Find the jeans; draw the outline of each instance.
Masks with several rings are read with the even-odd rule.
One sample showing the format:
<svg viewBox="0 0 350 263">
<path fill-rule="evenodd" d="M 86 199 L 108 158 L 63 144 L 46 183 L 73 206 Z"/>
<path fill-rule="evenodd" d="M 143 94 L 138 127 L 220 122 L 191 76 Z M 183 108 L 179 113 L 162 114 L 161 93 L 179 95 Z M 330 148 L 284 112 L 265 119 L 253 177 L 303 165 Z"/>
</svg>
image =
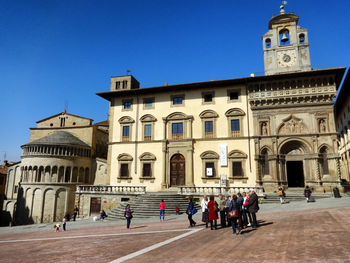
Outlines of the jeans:
<svg viewBox="0 0 350 263">
<path fill-rule="evenodd" d="M 165 210 L 164 209 L 160 209 L 160 221 L 162 218 L 162 214 L 163 216 L 163 220 L 164 222 Z"/>
<path fill-rule="evenodd" d="M 222 228 L 226 227 L 226 215 L 225 211 L 220 211 L 220 216 L 221 226 Z"/>
<path fill-rule="evenodd" d="M 127 223 L 127 229 L 131 228 L 130 227 L 131 222 L 131 218 L 130 217 L 126 217 Z"/>
<path fill-rule="evenodd" d="M 188 214 L 188 218 L 190 225 L 190 226 L 194 226 L 196 223 L 192 218 L 192 214 Z"/>
<path fill-rule="evenodd" d="M 232 227 L 233 231 L 233 233 L 236 233 L 236 230 L 240 231 L 241 229 L 237 221 L 239 219 L 237 218 L 231 218 Z"/>
<path fill-rule="evenodd" d="M 242 213 L 243 221 L 243 225 L 248 225 L 248 223 L 251 223 L 252 224 L 251 214 L 247 210 L 243 209 Z M 249 217 L 249 222 L 248 220 Z"/>
<path fill-rule="evenodd" d="M 252 228 L 256 228 L 257 226 L 257 224 L 256 213 L 251 213 L 252 219 L 252 224 L 251 222 Z"/>
</svg>

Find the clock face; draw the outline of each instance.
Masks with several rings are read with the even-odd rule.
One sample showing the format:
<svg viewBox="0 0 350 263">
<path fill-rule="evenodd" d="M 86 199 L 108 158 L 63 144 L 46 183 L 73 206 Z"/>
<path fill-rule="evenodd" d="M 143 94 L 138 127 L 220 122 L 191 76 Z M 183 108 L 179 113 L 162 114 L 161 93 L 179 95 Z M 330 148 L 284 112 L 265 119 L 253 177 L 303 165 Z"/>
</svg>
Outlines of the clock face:
<svg viewBox="0 0 350 263">
<path fill-rule="evenodd" d="M 277 59 L 279 68 L 280 67 L 290 67 L 295 65 L 296 61 L 296 54 L 294 50 L 290 50 L 288 51 L 282 51 L 277 54 Z"/>
</svg>

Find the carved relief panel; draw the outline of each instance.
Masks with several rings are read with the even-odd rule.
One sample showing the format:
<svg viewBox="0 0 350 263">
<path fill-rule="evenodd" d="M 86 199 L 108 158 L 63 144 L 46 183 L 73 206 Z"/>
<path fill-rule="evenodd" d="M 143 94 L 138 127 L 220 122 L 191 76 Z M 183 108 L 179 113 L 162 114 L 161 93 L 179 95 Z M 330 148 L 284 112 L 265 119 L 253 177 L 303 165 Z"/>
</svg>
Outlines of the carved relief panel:
<svg viewBox="0 0 350 263">
<path fill-rule="evenodd" d="M 288 118 L 284 119 L 282 124 L 280 125 L 278 130 L 278 134 L 295 134 L 308 133 L 308 130 L 306 126 L 302 120 L 292 115 L 291 114 Z"/>
</svg>

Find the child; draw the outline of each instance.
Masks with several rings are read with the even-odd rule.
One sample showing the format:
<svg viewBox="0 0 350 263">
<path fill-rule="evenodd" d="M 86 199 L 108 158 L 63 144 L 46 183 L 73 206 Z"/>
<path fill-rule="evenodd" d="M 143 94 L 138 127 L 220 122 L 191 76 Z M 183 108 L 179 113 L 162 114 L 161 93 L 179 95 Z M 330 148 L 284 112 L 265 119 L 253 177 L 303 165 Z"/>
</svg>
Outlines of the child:
<svg viewBox="0 0 350 263">
<path fill-rule="evenodd" d="M 285 203 L 285 197 L 286 195 L 282 187 L 281 186 L 278 190 L 278 195 L 280 199 L 280 203 L 282 204 Z"/>
<path fill-rule="evenodd" d="M 176 207 L 176 215 L 179 215 L 180 213 L 180 209 L 177 205 Z"/>
<path fill-rule="evenodd" d="M 58 223 L 54 225 L 55 232 L 59 232 L 60 230 L 60 223 L 59 225 Z"/>
</svg>

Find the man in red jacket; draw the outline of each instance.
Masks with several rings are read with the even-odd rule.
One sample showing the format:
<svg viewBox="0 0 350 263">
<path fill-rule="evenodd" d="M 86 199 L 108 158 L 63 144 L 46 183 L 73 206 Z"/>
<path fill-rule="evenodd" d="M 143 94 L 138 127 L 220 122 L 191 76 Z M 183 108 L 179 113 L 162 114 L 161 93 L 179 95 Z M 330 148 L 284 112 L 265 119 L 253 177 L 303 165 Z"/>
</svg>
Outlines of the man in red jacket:
<svg viewBox="0 0 350 263">
<path fill-rule="evenodd" d="M 164 220 L 165 214 L 165 210 L 166 206 L 164 200 L 161 200 L 160 205 L 159 203 L 160 213 L 160 221 L 162 221 L 162 215 L 163 217 L 163 222 Z"/>
</svg>

